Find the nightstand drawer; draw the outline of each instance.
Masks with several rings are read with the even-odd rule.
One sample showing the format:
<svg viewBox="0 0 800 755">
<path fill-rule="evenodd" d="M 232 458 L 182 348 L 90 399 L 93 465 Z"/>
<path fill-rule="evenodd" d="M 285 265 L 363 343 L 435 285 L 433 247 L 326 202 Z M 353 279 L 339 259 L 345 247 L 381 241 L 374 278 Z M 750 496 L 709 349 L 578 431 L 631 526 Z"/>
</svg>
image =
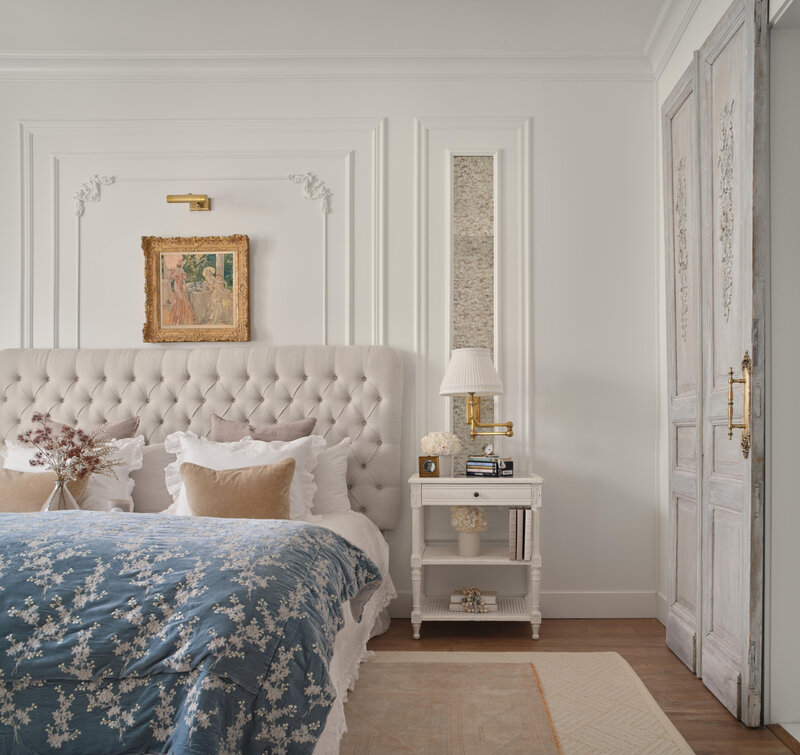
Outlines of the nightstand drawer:
<svg viewBox="0 0 800 755">
<path fill-rule="evenodd" d="M 435 484 L 422 486 L 422 504 L 477 505 L 491 503 L 498 503 L 523 504 L 531 501 L 531 484 L 512 484 L 477 482 L 473 484 Z"/>
</svg>

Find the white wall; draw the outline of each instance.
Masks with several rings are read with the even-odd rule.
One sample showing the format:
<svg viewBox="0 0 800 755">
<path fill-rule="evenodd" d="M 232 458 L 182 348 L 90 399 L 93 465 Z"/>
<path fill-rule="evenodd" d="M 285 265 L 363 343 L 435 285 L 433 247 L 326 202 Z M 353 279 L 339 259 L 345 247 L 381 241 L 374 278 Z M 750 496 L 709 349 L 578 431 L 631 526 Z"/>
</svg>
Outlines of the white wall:
<svg viewBox="0 0 800 755">
<path fill-rule="evenodd" d="M 506 267 L 501 376 L 510 387 L 501 411 L 525 430 L 505 448 L 546 479 L 542 542 L 544 616 L 653 616 L 657 581 L 658 511 L 656 497 L 657 379 L 655 217 L 655 131 L 652 80 L 638 61 L 579 60 L 501 61 L 511 73 L 489 73 L 436 59 L 421 73 L 387 72 L 380 60 L 325 60 L 310 71 L 302 61 L 272 70 L 273 62 L 238 60 L 232 72 L 217 56 L 198 74 L 176 61 L 162 71 L 135 62 L 87 62 L 73 76 L 49 61 L 47 71 L 31 72 L 22 63 L 0 74 L 0 220 L 4 239 L 0 283 L 0 346 L 74 344 L 79 331 L 81 347 L 139 346 L 143 312 L 141 235 L 249 233 L 254 252 L 253 337 L 268 343 L 322 339 L 322 215 L 283 174 L 313 170 L 334 192 L 328 223 L 328 334 L 330 343 L 383 341 L 403 351 L 407 370 L 403 469 L 414 472 L 420 435 L 441 428 L 447 407 L 434 390 L 447 356 L 445 297 L 447 207 L 442 179 L 447 149 L 501 150 L 507 183 L 501 261 Z M 410 519 L 406 507 L 399 529 L 390 535 L 392 572 L 401 594 L 395 613 L 408 612 Z M 79 221 L 72 212 L 72 194 L 95 173 L 117 177 Z M 196 213 L 163 203 L 165 193 L 189 190 L 212 195 L 213 212 Z M 428 375 L 418 372 L 427 351 Z"/>
<path fill-rule="evenodd" d="M 774 28 L 770 36 L 771 52 L 770 116 L 771 120 L 771 316 L 772 320 L 771 339 L 771 454 L 770 516 L 768 533 L 769 605 L 768 637 L 769 708 L 766 720 L 774 722 L 800 722 L 800 652 L 798 648 L 800 555 L 797 543 L 800 530 L 800 505 L 795 471 L 800 447 L 797 428 L 800 424 L 800 402 L 797 395 L 797 377 L 800 372 L 800 339 L 797 332 L 800 319 L 800 299 L 796 291 L 800 277 L 800 188 L 798 177 L 800 173 L 800 99 L 798 95 L 798 76 L 800 72 L 800 28 Z"/>
</svg>

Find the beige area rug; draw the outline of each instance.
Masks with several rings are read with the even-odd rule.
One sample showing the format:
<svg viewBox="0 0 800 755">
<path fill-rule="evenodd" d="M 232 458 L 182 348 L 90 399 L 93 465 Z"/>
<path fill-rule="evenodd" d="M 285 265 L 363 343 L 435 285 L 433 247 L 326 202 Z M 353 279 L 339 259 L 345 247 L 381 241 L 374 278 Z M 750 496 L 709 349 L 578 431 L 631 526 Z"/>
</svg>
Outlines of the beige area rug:
<svg viewBox="0 0 800 755">
<path fill-rule="evenodd" d="M 583 754 L 597 753 L 643 755 L 693 753 L 630 666 L 617 653 L 573 653 L 411 652 L 377 652 L 361 667 L 360 678 L 345 707 L 348 730 L 341 742 L 341 755 L 391 755 L 395 753 L 461 753 L 465 755 L 543 753 Z"/>
</svg>

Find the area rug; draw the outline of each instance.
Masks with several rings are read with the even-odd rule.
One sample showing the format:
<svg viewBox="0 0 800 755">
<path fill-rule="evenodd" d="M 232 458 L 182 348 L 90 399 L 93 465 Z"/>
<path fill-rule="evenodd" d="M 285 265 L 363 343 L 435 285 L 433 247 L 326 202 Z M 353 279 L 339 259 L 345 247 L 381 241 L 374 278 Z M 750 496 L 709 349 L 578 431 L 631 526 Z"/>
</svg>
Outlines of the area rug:
<svg viewBox="0 0 800 755">
<path fill-rule="evenodd" d="M 607 753 L 636 755 L 693 753 L 691 749 L 657 704 L 631 667 L 616 653 L 376 652 L 361 668 L 359 681 L 345 706 L 348 731 L 341 741 L 341 755 L 391 755 L 395 753 L 462 753 L 466 755 L 554 753 L 573 754 Z"/>
</svg>

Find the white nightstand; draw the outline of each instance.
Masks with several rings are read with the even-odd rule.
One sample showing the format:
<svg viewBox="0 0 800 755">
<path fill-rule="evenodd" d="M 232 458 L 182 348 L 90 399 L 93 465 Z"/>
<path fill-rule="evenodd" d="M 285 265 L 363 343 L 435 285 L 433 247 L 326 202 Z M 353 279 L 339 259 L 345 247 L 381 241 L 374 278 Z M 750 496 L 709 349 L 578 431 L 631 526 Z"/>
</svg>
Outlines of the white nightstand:
<svg viewBox="0 0 800 755">
<path fill-rule="evenodd" d="M 539 514 L 541 506 L 543 478 L 534 475 L 505 478 L 444 477 L 436 478 L 422 478 L 414 474 L 409 480 L 411 486 L 412 532 L 411 572 L 413 599 L 411 619 L 414 639 L 419 639 L 422 621 L 527 621 L 531 623 L 533 639 L 538 639 L 541 621 L 540 604 L 541 563 Z M 476 557 L 462 557 L 458 555 L 456 541 L 426 543 L 423 507 L 478 506 L 486 509 L 496 507 L 530 507 L 532 511 L 532 554 L 530 560 L 511 560 L 508 556 L 508 540 L 482 541 L 480 554 Z M 449 608 L 450 596 L 428 596 L 423 594 L 423 568 L 454 565 L 507 566 L 519 566 L 527 569 L 527 594 L 519 596 L 498 596 L 498 611 L 491 613 L 473 613 L 451 612 Z"/>
</svg>

